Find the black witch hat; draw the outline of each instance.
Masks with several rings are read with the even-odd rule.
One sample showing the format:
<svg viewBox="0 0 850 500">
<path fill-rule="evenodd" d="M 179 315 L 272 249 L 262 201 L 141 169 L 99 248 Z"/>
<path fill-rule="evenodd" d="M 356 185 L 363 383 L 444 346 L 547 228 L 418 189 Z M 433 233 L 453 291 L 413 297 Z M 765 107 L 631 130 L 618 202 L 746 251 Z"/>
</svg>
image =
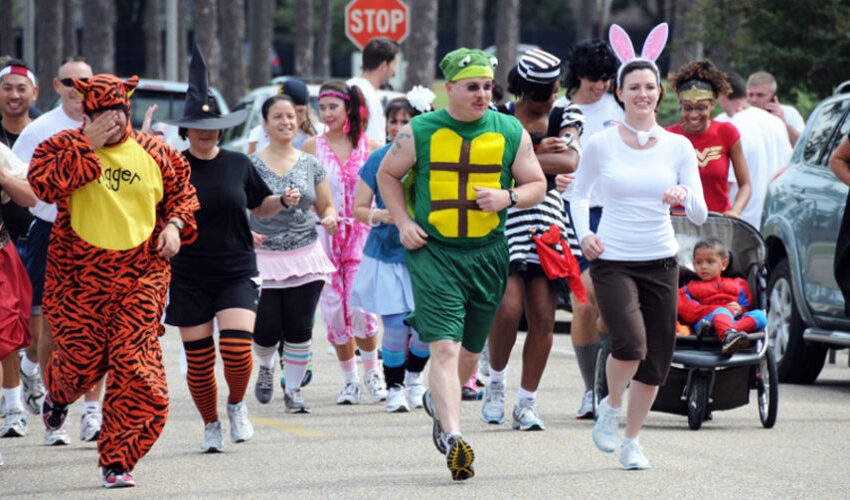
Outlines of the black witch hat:
<svg viewBox="0 0 850 500">
<path fill-rule="evenodd" d="M 194 44 L 193 54 L 190 63 L 188 88 L 184 105 L 182 118 L 178 120 L 164 120 L 165 122 L 179 127 L 203 130 L 224 130 L 235 126 L 245 121 L 249 111 L 245 109 L 222 116 L 213 94 L 209 91 L 207 67 L 198 45 Z"/>
</svg>

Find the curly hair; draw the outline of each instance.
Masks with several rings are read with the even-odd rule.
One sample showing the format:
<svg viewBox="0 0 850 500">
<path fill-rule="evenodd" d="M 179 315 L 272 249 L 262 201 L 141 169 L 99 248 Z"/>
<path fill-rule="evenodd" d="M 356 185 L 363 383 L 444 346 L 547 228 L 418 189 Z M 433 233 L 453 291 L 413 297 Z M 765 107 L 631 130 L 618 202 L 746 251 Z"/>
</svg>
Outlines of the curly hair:
<svg viewBox="0 0 850 500">
<path fill-rule="evenodd" d="M 581 42 L 572 48 L 569 56 L 563 85 L 566 90 L 567 95 L 571 95 L 580 87 L 580 78 L 586 78 L 592 81 L 609 80 L 615 77 L 619 64 L 618 60 L 606 42 L 598 39 L 589 39 Z"/>
<path fill-rule="evenodd" d="M 710 85 L 716 96 L 726 96 L 732 91 L 724 73 L 717 69 L 715 65 L 708 59 L 698 61 L 692 61 L 683 65 L 677 72 L 669 74 L 668 78 L 670 85 L 674 92 L 678 92 L 682 85 L 694 80 L 701 81 Z"/>
</svg>

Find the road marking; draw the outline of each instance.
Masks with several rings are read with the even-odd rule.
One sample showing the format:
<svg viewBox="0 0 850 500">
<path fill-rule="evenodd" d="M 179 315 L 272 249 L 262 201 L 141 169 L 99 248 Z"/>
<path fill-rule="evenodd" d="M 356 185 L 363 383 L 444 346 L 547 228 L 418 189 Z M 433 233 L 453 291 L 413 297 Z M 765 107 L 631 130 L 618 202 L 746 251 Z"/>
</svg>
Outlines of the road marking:
<svg viewBox="0 0 850 500">
<path fill-rule="evenodd" d="M 333 437 L 331 435 L 310 429 L 285 423 L 282 420 L 252 416 L 250 421 L 285 431 L 292 434 L 304 437 L 323 438 Z"/>
</svg>

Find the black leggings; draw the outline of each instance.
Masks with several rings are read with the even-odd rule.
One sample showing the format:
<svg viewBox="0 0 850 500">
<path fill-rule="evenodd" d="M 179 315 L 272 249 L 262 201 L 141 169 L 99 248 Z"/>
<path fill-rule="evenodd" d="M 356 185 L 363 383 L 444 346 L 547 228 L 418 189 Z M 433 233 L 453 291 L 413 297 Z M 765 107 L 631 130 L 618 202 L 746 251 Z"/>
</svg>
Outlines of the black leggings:
<svg viewBox="0 0 850 500">
<path fill-rule="evenodd" d="M 255 343 L 263 347 L 272 347 L 282 340 L 291 343 L 303 343 L 311 339 L 315 313 L 320 295 L 324 285 L 324 281 L 313 281 L 297 287 L 277 289 L 263 289 L 260 296 L 256 322 L 253 338 Z"/>
</svg>

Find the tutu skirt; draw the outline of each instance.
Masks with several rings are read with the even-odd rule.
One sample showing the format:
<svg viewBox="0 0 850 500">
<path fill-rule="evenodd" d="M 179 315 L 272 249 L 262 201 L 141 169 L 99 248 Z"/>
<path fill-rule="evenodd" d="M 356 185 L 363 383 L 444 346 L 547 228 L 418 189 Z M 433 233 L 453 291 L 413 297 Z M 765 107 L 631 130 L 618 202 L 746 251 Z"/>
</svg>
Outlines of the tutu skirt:
<svg viewBox="0 0 850 500">
<path fill-rule="evenodd" d="M 351 300 L 352 306 L 361 307 L 366 311 L 381 315 L 388 315 L 406 313 L 414 310 L 414 304 L 412 286 L 405 262 L 394 263 L 384 262 L 364 255 L 354 281 L 352 289 Z"/>
<path fill-rule="evenodd" d="M 328 282 L 330 275 L 337 270 L 325 253 L 318 240 L 308 245 L 297 249 L 286 251 L 278 251 L 263 249 L 256 249 L 257 265 L 263 284 L 263 288 L 287 288 L 318 280 Z"/>
</svg>

